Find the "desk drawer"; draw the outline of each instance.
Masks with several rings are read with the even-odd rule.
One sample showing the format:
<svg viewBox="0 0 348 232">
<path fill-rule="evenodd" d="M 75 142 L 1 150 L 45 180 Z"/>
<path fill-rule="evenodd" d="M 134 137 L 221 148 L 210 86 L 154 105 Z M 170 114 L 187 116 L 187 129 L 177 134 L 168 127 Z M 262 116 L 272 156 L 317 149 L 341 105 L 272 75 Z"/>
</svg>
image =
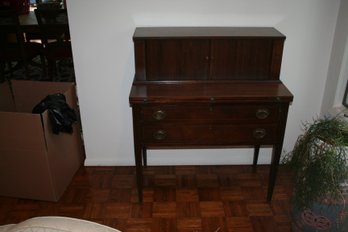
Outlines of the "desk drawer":
<svg viewBox="0 0 348 232">
<path fill-rule="evenodd" d="M 164 105 L 143 107 L 142 112 L 142 120 L 146 122 L 162 121 L 163 122 L 182 120 L 207 121 L 222 121 L 226 120 L 233 121 L 255 121 L 258 123 L 268 123 L 277 121 L 278 113 L 278 109 L 277 105 L 265 104 L 203 104 L 201 105 Z"/>
<path fill-rule="evenodd" d="M 254 125 L 214 124 L 213 125 L 191 124 L 180 124 L 172 123 L 174 124 L 150 125 L 144 125 L 142 133 L 144 142 L 152 144 L 175 144 L 177 143 L 189 145 L 232 145 L 269 144 L 273 143 L 276 139 L 276 124 Z"/>
</svg>

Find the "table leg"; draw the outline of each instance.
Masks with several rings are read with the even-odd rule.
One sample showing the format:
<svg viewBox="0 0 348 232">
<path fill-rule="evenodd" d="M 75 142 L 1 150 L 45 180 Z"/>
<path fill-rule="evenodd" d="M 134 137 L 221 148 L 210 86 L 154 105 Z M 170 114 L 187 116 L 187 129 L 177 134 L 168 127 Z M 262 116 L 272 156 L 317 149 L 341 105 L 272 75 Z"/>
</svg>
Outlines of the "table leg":
<svg viewBox="0 0 348 232">
<path fill-rule="evenodd" d="M 142 150 L 143 164 L 145 166 L 147 166 L 147 151 L 146 147 L 143 147 Z"/>
<path fill-rule="evenodd" d="M 256 171 L 258 159 L 259 155 L 260 145 L 255 145 L 254 150 L 253 165 L 253 169 L 254 173 Z"/>
<path fill-rule="evenodd" d="M 136 175 L 137 187 L 139 203 L 142 203 L 143 199 L 143 181 L 142 164 L 142 153 L 141 155 L 142 150 L 141 146 L 135 145 L 135 155 L 136 171 Z"/>
<path fill-rule="evenodd" d="M 267 196 L 267 200 L 269 203 L 272 199 L 273 192 L 276 180 L 277 173 L 280 159 L 282 147 L 282 145 L 278 144 L 274 145 L 273 146 L 272 159 L 271 164 L 269 178 L 268 191 Z"/>
</svg>

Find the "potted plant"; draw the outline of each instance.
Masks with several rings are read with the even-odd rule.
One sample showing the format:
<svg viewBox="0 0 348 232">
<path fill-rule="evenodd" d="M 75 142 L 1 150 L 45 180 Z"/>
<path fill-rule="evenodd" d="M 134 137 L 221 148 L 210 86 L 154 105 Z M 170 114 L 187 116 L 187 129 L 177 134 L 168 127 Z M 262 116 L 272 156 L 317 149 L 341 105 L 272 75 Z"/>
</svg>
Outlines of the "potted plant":
<svg viewBox="0 0 348 232">
<path fill-rule="evenodd" d="M 348 180 L 348 168 L 347 164 L 348 146 L 348 124 L 346 120 L 339 116 L 327 117 L 314 120 L 313 122 L 304 124 L 304 132 L 298 138 L 293 150 L 283 158 L 283 163 L 291 169 L 294 179 L 294 191 L 292 199 L 293 231 L 348 231 L 345 216 L 348 206 L 345 202 L 348 198 L 345 195 L 345 184 Z"/>
</svg>

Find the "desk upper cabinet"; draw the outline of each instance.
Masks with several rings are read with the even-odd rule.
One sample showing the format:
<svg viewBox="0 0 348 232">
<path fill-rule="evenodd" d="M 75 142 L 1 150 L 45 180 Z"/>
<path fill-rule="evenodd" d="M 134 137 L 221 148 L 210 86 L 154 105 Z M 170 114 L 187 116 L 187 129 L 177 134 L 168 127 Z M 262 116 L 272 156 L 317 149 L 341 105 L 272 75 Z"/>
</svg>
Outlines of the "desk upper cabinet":
<svg viewBox="0 0 348 232">
<path fill-rule="evenodd" d="M 136 81 L 160 81 L 183 80 L 275 80 L 279 79 L 280 67 L 285 36 L 279 32 L 272 28 L 137 28 L 133 38 L 135 46 L 136 64 Z"/>
</svg>

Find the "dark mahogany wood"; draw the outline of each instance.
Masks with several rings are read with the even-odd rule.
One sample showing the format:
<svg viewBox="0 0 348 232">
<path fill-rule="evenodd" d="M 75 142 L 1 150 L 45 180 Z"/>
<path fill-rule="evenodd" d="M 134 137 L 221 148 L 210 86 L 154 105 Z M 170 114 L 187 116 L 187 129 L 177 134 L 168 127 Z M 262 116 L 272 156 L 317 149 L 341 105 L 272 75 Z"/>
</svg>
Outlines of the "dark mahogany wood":
<svg viewBox="0 0 348 232">
<path fill-rule="evenodd" d="M 196 40 L 184 39 L 180 40 L 176 39 L 170 39 L 166 40 L 160 39 L 154 39 L 152 40 L 146 41 L 146 74 L 147 80 L 177 80 L 179 76 L 181 80 L 198 80 L 207 79 L 209 72 L 209 50 L 210 40 Z"/>
<path fill-rule="evenodd" d="M 175 80 L 203 80 L 207 79 L 218 80 L 267 80 L 271 79 L 276 80 L 279 78 L 280 67 L 285 36 L 273 28 L 236 28 L 216 27 L 208 28 L 204 27 L 192 28 L 189 27 L 185 28 L 169 27 L 171 28 L 137 28 L 134 34 L 133 40 L 135 44 L 136 74 L 135 76 L 136 80 L 162 80 L 166 81 Z"/>
<path fill-rule="evenodd" d="M 132 87 L 129 98 L 131 104 L 136 103 L 146 104 L 153 103 L 159 103 L 188 102 L 192 101 L 196 103 L 199 102 L 213 103 L 230 102 L 239 102 L 242 104 L 248 102 L 261 102 L 266 103 L 283 102 L 287 102 L 291 101 L 293 97 L 285 85 L 278 81 L 234 81 L 219 83 L 214 81 L 200 82 L 190 82 L 180 81 L 182 82 L 168 83 L 159 82 L 158 84 L 146 83 L 138 84 L 135 82 Z"/>
<path fill-rule="evenodd" d="M 293 100 L 293 96 L 283 83 L 279 80 L 279 76 L 283 45 L 285 36 L 273 28 L 176 28 L 137 28 L 133 37 L 135 52 L 135 77 L 130 94 L 129 99 L 133 112 L 134 145 L 137 175 L 137 182 L 139 201 L 143 201 L 143 166 L 147 165 L 146 152 L 147 148 L 222 147 L 250 146 L 255 148 L 253 165 L 255 170 L 260 146 L 273 146 L 272 161 L 270 171 L 267 201 L 271 200 L 277 172 L 283 141 L 289 104 Z"/>
</svg>

